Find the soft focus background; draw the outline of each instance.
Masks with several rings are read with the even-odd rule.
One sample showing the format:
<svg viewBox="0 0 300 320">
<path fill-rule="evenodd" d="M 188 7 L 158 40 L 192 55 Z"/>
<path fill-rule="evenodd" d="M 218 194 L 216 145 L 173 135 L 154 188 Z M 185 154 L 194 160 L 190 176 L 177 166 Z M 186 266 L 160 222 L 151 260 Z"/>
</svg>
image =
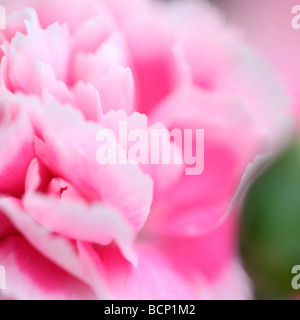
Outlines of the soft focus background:
<svg viewBox="0 0 300 320">
<path fill-rule="evenodd" d="M 294 30 L 291 23 L 293 18 L 292 9 L 295 5 L 299 5 L 300 1 L 296 0 L 213 0 L 212 2 L 219 6 L 226 16 L 229 22 L 235 24 L 243 32 L 245 37 L 256 49 L 272 66 L 277 73 L 280 79 L 291 99 L 291 111 L 294 116 L 297 123 L 300 121 L 300 84 L 299 79 L 300 63 L 299 59 L 300 53 L 300 34 L 299 30 Z"/>
<path fill-rule="evenodd" d="M 255 284 L 256 297 L 266 299 L 274 298 L 278 299 L 295 298 L 300 295 L 297 284 L 297 278 L 294 278 L 294 289 L 292 285 L 293 277 L 297 276 L 297 272 L 292 274 L 293 267 L 300 264 L 300 202 L 299 198 L 300 186 L 299 130 L 300 112 L 300 83 L 299 79 L 300 71 L 300 30 L 293 30 L 291 22 L 293 17 L 292 8 L 300 2 L 296 0 L 214 0 L 213 2 L 223 11 L 228 21 L 236 26 L 246 39 L 273 68 L 285 89 L 290 99 L 290 112 L 295 123 L 294 138 L 291 146 L 285 146 L 288 150 L 273 163 L 252 186 L 244 203 L 240 226 L 240 246 L 245 266 Z"/>
</svg>

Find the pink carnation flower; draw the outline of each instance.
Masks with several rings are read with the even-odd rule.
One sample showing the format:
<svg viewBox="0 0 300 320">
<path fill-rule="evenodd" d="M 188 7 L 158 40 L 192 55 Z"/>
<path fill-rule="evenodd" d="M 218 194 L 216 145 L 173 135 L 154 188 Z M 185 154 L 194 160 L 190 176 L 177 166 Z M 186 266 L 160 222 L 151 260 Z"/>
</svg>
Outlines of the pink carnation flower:
<svg viewBox="0 0 300 320">
<path fill-rule="evenodd" d="M 5 297 L 19 299 L 152 299 L 251 298 L 251 290 L 247 277 L 239 264 L 236 252 L 236 212 L 234 198 L 246 168 L 260 155 L 274 152 L 287 136 L 288 123 L 284 109 L 285 100 L 268 67 L 254 55 L 235 31 L 228 27 L 217 10 L 208 4 L 192 2 L 169 4 L 138 0 L 10 1 L 4 2 L 7 10 L 7 28 L 1 32 L 0 141 L 0 264 L 7 268 L 6 290 L 0 293 Z M 205 168 L 202 175 L 186 176 L 184 165 L 148 165 L 130 164 L 100 165 L 96 158 L 98 143 L 95 136 L 101 127 L 117 132 L 119 121 L 127 121 L 129 127 L 147 130 L 158 125 L 170 129 L 205 129 Z M 230 210 L 234 212 L 223 222 Z"/>
</svg>

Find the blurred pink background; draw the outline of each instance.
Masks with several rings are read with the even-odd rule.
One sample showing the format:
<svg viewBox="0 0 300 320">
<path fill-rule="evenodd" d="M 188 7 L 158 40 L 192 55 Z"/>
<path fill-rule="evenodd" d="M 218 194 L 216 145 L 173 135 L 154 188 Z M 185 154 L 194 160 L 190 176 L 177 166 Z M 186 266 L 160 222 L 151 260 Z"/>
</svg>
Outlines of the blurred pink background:
<svg viewBox="0 0 300 320">
<path fill-rule="evenodd" d="M 300 83 L 299 79 L 300 71 L 300 30 L 294 30 L 291 23 L 293 16 L 292 9 L 295 5 L 300 4 L 300 0 L 215 0 L 214 3 L 220 7 L 225 13 L 230 23 L 235 24 L 240 27 L 242 32 L 244 32 L 247 39 L 266 59 L 275 69 L 291 98 L 291 111 L 295 118 L 298 128 L 300 123 Z"/>
</svg>

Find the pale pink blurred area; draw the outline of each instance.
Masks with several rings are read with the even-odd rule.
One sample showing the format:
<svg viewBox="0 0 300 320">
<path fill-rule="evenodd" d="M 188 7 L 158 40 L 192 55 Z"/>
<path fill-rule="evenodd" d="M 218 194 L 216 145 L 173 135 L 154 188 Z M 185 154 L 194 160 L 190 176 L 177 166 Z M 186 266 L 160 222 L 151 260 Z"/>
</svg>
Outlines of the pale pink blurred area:
<svg viewBox="0 0 300 320">
<path fill-rule="evenodd" d="M 266 60 L 273 67 L 290 97 L 291 112 L 295 119 L 298 129 L 300 124 L 300 83 L 299 79 L 300 71 L 300 30 L 293 29 L 292 24 L 292 20 L 295 15 L 291 13 L 293 7 L 300 4 L 300 0 L 215 0 L 214 3 L 220 7 L 224 12 L 229 22 L 240 28 L 246 38 L 254 47 Z"/>
</svg>

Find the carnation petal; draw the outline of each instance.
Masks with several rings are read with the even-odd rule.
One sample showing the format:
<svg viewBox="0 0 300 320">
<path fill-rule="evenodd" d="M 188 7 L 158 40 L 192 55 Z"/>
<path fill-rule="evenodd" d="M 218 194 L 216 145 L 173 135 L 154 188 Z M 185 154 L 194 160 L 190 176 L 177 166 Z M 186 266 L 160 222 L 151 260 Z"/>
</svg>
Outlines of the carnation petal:
<svg viewBox="0 0 300 320">
<path fill-rule="evenodd" d="M 119 252 L 117 248 L 110 247 L 106 248 L 100 247 L 93 251 L 92 248 L 80 247 L 83 252 L 91 258 L 86 258 L 84 262 L 89 264 L 85 267 L 94 270 L 98 270 L 98 274 L 107 275 L 105 283 L 111 295 L 114 299 L 119 299 L 124 300 L 133 299 L 144 300 L 148 299 L 152 300 L 179 299 L 196 299 L 196 294 L 188 282 L 176 272 L 168 262 L 166 258 L 158 253 L 153 249 L 145 248 L 140 248 L 138 258 L 139 263 L 136 267 L 126 261 Z"/>
<path fill-rule="evenodd" d="M 58 235 L 56 235 L 43 227 L 32 218 L 24 209 L 20 200 L 12 198 L 4 198 L 0 200 L 0 208 L 3 213 L 11 223 L 33 247 L 48 259 L 65 271 L 80 279 L 83 279 L 82 272 L 74 244 L 68 239 Z"/>
<path fill-rule="evenodd" d="M 1 129 L 0 136 L 0 154 L 1 158 L 0 169 L 0 191 L 1 193 L 19 196 L 24 192 L 25 184 L 25 177 L 29 165 L 34 156 L 33 141 L 33 131 L 28 118 L 25 112 L 10 95 L 4 95 L 2 99 L 0 107 L 0 125 Z"/>
<path fill-rule="evenodd" d="M 130 164 L 112 164 L 100 165 L 97 161 L 96 156 L 98 145 L 96 139 L 98 131 L 104 127 L 90 122 L 84 121 L 81 115 L 73 109 L 66 106 L 62 107 L 56 104 L 45 105 L 39 122 L 43 130 L 44 142 L 36 138 L 35 148 L 38 158 L 57 176 L 71 182 L 88 201 L 100 201 L 116 209 L 132 226 L 136 230 L 140 230 L 147 219 L 152 201 L 153 189 L 153 183 L 150 177 L 144 174 L 138 166 Z"/>
<path fill-rule="evenodd" d="M 61 80 L 67 83 L 68 62 L 70 51 L 70 38 L 67 26 L 61 26 L 58 24 L 54 24 L 50 26 L 45 30 L 38 27 L 28 20 L 26 23 L 28 34 L 24 35 L 20 33 L 17 33 L 11 42 L 7 53 L 9 69 L 9 79 L 15 90 L 27 92 L 27 80 L 34 63 L 38 60 L 46 64 L 50 64 L 53 69 L 58 80 Z"/>
<path fill-rule="evenodd" d="M 67 300 L 96 299 L 93 291 L 85 284 L 71 276 L 52 263 L 35 250 L 25 239 L 20 236 L 12 236 L 7 238 L 0 243 L 0 258 L 1 264 L 6 268 L 6 290 L 3 291 L 4 297 L 25 300 L 27 299 L 32 300 L 62 300 L 69 299 Z"/>
<path fill-rule="evenodd" d="M 73 199 L 64 199 L 64 201 L 60 201 L 55 197 L 48 196 L 41 194 L 36 194 L 28 193 L 24 199 L 24 205 L 25 209 L 36 221 L 47 229 L 66 237 L 74 240 L 85 241 L 104 245 L 108 245 L 111 241 L 115 240 L 128 258 L 132 260 L 133 256 L 131 248 L 133 239 L 133 234 L 131 228 L 122 218 L 119 214 L 100 203 L 86 204 L 81 201 L 77 201 Z"/>
</svg>

